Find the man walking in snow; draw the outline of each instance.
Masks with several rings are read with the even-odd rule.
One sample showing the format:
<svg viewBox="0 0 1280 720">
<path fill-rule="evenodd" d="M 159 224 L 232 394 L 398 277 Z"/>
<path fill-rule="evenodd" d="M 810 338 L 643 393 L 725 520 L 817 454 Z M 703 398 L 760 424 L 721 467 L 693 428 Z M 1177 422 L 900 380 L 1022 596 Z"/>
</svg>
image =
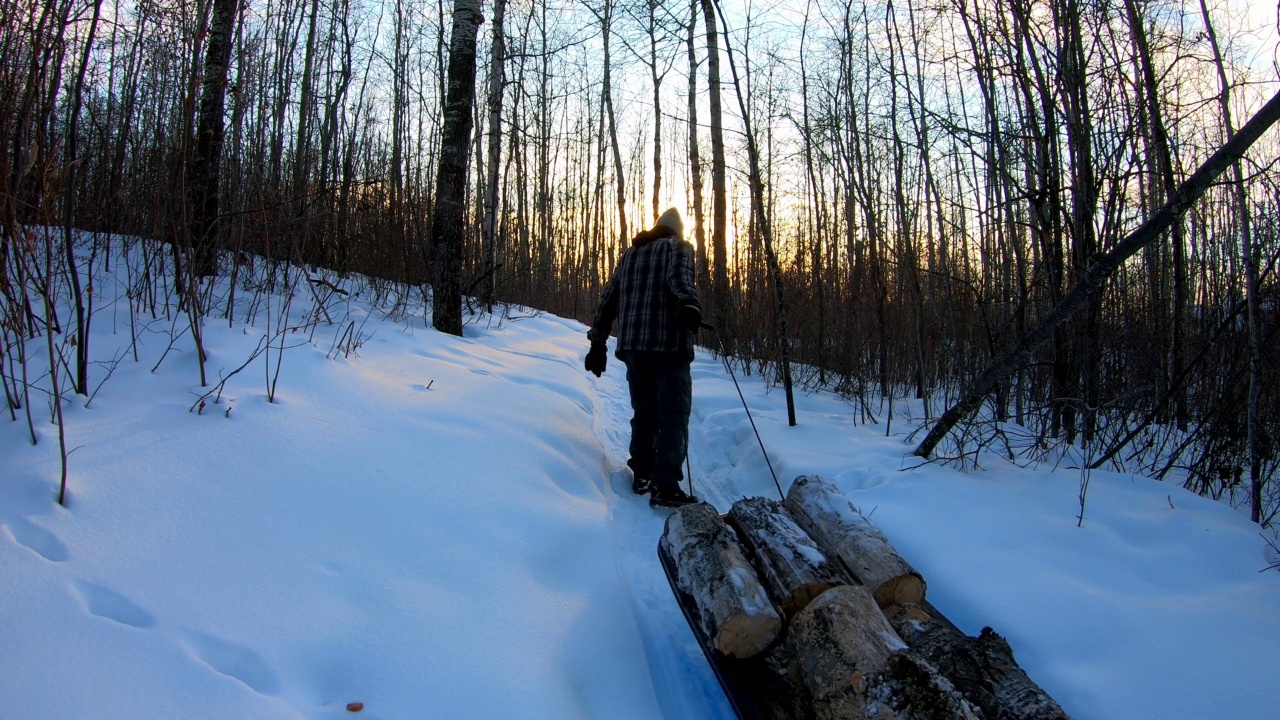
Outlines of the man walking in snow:
<svg viewBox="0 0 1280 720">
<path fill-rule="evenodd" d="M 690 368 L 694 355 L 694 335 L 703 318 L 694 283 L 694 249 L 683 237 L 683 223 L 675 208 L 666 209 L 652 229 L 641 231 L 623 254 L 602 298 L 588 336 L 591 346 L 585 360 L 585 369 L 599 377 L 608 364 L 606 342 L 616 318 L 619 327 L 615 356 L 625 364 L 633 412 L 629 466 L 634 473 L 633 488 L 637 494 L 649 493 L 652 506 L 680 506 L 698 501 L 680 488 L 687 448 L 692 396 Z"/>
</svg>

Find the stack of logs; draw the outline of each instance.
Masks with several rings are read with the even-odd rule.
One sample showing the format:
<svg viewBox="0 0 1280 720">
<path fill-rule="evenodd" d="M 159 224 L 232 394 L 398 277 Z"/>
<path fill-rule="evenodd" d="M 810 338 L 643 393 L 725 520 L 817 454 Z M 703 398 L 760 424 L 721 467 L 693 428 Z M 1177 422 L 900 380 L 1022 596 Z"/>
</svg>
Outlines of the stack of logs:
<svg viewBox="0 0 1280 720">
<path fill-rule="evenodd" d="M 767 718 L 945 720 L 1070 720 L 1063 710 L 1020 669 L 1007 642 L 988 627 L 977 637 L 966 636 L 925 601 L 925 580 L 895 552 L 886 538 L 831 483 L 812 475 L 795 480 L 784 503 L 760 497 L 742 499 L 723 517 L 707 503 L 683 507 L 669 517 L 658 549 L 684 611 L 740 715 Z"/>
</svg>

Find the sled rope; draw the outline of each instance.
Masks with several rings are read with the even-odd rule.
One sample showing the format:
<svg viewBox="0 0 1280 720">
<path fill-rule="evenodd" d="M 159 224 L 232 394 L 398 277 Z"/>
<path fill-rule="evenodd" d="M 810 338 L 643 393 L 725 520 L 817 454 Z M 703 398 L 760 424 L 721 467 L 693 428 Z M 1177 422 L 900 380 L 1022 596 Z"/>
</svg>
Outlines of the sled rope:
<svg viewBox="0 0 1280 720">
<path fill-rule="evenodd" d="M 732 379 L 765 460 L 781 500 L 785 501 L 785 496 L 760 434 L 740 386 L 725 349 L 723 340 L 718 331 L 713 325 L 703 322 L 701 328 L 706 329 L 715 335 L 720 349 L 720 355 L 723 362 Z M 692 477 L 690 473 L 690 486 L 692 489 Z"/>
</svg>

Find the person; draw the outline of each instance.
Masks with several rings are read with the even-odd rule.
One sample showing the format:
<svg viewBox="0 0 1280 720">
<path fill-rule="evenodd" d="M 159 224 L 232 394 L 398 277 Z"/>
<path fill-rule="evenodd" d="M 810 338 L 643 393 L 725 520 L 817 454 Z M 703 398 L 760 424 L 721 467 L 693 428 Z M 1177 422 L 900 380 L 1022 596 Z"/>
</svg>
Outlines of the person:
<svg viewBox="0 0 1280 720">
<path fill-rule="evenodd" d="M 633 471 L 633 490 L 638 494 L 650 493 L 650 505 L 672 507 L 698 502 L 680 487 L 688 444 L 688 429 L 692 400 L 691 364 L 694 357 L 695 333 L 701 324 L 702 312 L 695 288 L 694 249 L 683 237 L 683 222 L 675 208 L 669 208 L 659 218 L 653 228 L 639 232 L 625 251 L 604 291 L 588 335 L 591 347 L 585 358 L 585 369 L 599 377 L 607 367 L 607 341 L 616 319 L 618 328 L 615 356 L 624 363 L 632 408 L 629 468 Z"/>
</svg>

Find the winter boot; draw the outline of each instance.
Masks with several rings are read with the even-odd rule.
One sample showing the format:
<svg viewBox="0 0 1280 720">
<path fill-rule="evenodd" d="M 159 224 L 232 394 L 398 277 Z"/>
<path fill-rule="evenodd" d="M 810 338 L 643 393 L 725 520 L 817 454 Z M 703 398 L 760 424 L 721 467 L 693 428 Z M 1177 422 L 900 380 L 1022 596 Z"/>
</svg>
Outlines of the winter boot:
<svg viewBox="0 0 1280 720">
<path fill-rule="evenodd" d="M 677 483 L 673 485 L 653 485 L 650 490 L 650 507 L 677 507 L 697 503 L 698 499 L 682 490 Z"/>
</svg>

